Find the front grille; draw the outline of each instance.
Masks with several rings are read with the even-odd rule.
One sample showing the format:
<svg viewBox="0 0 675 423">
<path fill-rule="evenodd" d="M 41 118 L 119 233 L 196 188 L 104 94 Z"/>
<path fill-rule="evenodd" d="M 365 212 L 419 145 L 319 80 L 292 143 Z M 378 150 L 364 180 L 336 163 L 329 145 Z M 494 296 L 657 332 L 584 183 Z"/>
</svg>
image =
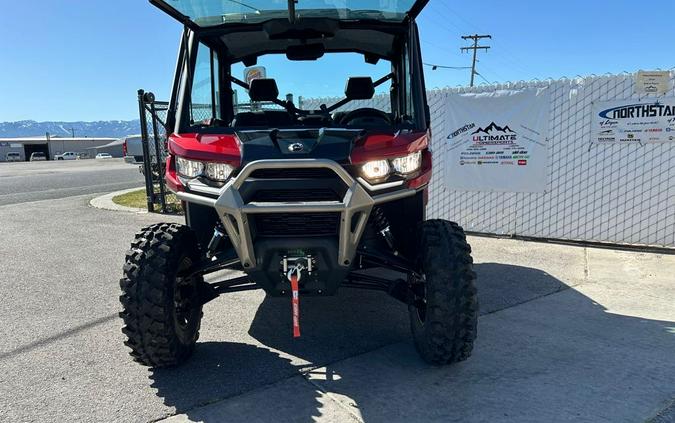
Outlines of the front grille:
<svg viewBox="0 0 675 423">
<path fill-rule="evenodd" d="M 297 202 L 302 201 L 306 202 L 319 201 L 341 201 L 341 197 L 333 190 L 328 188 L 316 188 L 314 189 L 262 189 L 255 192 L 252 201 L 259 202 Z"/>
<path fill-rule="evenodd" d="M 299 168 L 277 169 L 267 168 L 269 169 L 257 169 L 249 176 L 253 178 L 264 179 L 316 179 L 337 178 L 336 173 L 329 169 L 325 168 Z"/>
<path fill-rule="evenodd" d="M 255 215 L 255 222 L 256 232 L 258 236 L 268 237 L 321 236 L 334 236 L 338 234 L 340 219 L 340 213 L 273 213 L 269 214 L 261 214 Z"/>
</svg>

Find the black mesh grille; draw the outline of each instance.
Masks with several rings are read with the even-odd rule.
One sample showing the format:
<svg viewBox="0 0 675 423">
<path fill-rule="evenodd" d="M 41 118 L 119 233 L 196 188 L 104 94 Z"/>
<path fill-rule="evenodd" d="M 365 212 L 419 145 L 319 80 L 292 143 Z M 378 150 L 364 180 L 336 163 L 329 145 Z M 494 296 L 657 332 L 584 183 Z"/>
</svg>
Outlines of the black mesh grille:
<svg viewBox="0 0 675 423">
<path fill-rule="evenodd" d="M 319 189 L 281 189 L 271 190 L 263 189 L 256 192 L 255 193 L 252 201 L 259 202 L 283 202 L 306 201 L 341 201 L 341 198 L 334 190 L 326 188 Z"/>
<path fill-rule="evenodd" d="M 276 237 L 311 236 L 333 236 L 338 234 L 340 218 L 340 213 L 274 213 L 272 214 L 260 214 L 255 216 L 255 223 L 258 236 Z"/>
<path fill-rule="evenodd" d="M 259 169 L 255 171 L 250 175 L 252 178 L 267 179 L 306 179 L 329 178 L 337 178 L 337 175 L 332 170 L 325 168 L 291 168 L 287 169 Z"/>
</svg>

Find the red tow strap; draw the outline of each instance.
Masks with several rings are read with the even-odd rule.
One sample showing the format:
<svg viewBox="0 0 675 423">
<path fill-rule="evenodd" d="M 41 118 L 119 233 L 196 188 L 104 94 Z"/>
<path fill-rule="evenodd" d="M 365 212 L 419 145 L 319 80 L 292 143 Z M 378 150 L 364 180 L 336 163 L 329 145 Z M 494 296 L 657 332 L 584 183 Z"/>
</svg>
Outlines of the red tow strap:
<svg viewBox="0 0 675 423">
<path fill-rule="evenodd" d="M 298 274 L 292 274 L 290 280 L 291 284 L 292 298 L 292 309 L 293 331 L 293 338 L 300 338 L 300 324 L 299 320 L 300 316 L 299 305 L 299 291 Z"/>
</svg>

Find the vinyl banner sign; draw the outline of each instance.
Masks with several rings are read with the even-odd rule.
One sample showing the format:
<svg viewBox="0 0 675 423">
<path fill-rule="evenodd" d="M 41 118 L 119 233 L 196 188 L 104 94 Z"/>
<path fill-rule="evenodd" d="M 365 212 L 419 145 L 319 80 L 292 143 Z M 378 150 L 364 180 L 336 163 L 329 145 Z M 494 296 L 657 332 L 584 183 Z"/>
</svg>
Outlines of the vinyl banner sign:
<svg viewBox="0 0 675 423">
<path fill-rule="evenodd" d="M 670 71 L 638 71 L 635 77 L 635 92 L 638 94 L 651 94 L 664 95 L 671 89 L 671 85 Z"/>
<path fill-rule="evenodd" d="M 550 95 L 546 88 L 524 90 L 503 90 L 487 93 L 473 93 L 450 95 L 448 99 L 444 135 L 447 139 L 445 175 L 447 189 L 473 191 L 531 192 L 544 192 L 546 187 L 547 147 Z"/>
<path fill-rule="evenodd" d="M 593 116 L 591 142 L 599 144 L 606 143 L 647 143 L 670 142 L 675 141 L 675 97 L 664 97 L 666 98 L 637 100 L 632 99 L 597 102 L 593 102 Z"/>
</svg>

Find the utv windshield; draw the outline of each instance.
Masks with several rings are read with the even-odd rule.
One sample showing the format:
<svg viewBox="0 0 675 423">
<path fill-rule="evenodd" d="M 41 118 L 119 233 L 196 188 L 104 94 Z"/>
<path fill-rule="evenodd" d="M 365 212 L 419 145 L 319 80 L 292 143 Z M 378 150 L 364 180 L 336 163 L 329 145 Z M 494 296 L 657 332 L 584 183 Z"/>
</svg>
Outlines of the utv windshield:
<svg viewBox="0 0 675 423">
<path fill-rule="evenodd" d="M 232 75 L 245 81 L 252 72 L 264 72 L 265 77 L 274 79 L 278 87 L 280 98 L 291 100 L 302 110 L 318 110 L 321 104 L 331 105 L 344 98 L 345 86 L 350 77 L 370 77 L 374 82 L 391 73 L 391 63 L 382 59 L 376 64 L 368 64 L 363 59 L 363 55 L 355 53 L 335 53 L 326 55 L 315 61 L 289 61 L 283 54 L 270 54 L 259 57 L 256 66 L 246 67 L 240 62 L 232 66 Z M 353 110 L 359 107 L 373 107 L 391 113 L 390 95 L 391 81 L 386 81 L 375 88 L 375 94 L 371 100 L 355 100 L 340 106 L 335 111 Z M 251 103 L 247 90 L 241 87 L 235 87 L 236 111 L 244 111 L 252 107 L 259 109 L 278 109 L 279 106 L 269 103 Z"/>
<path fill-rule="evenodd" d="M 155 3 L 167 5 L 188 18 L 200 27 L 205 27 L 231 23 L 258 23 L 273 19 L 289 18 L 289 0 L 156 0 Z M 295 18 L 328 18 L 338 20 L 371 20 L 395 22 L 402 22 L 408 13 L 420 0 L 298 0 L 295 5 Z"/>
</svg>

